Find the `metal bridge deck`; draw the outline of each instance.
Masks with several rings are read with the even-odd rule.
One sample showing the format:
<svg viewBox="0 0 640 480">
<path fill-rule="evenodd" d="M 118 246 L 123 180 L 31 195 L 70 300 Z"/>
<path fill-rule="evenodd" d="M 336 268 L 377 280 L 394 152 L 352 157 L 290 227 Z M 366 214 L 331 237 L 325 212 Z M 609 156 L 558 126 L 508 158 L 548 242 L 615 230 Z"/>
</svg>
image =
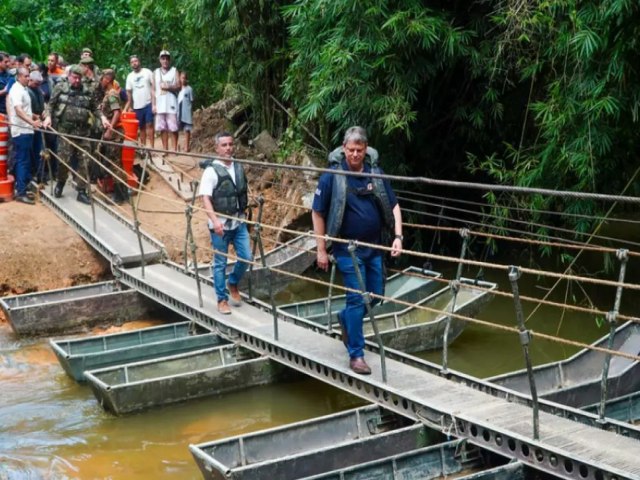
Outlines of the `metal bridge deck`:
<svg viewBox="0 0 640 480">
<path fill-rule="evenodd" d="M 133 223 L 128 219 L 94 198 L 96 229 L 93 228 L 92 210 L 90 206 L 76 201 L 76 193 L 68 184 L 66 190 L 61 198 L 56 198 L 45 189 L 40 190 L 41 200 L 47 205 L 54 210 L 57 215 L 77 230 L 80 235 L 92 246 L 113 264 L 136 265 L 140 264 L 141 252 Z M 163 255 L 163 247 L 161 243 L 142 231 L 141 234 L 145 262 L 149 263 L 160 260 Z"/>
<path fill-rule="evenodd" d="M 474 444 L 519 460 L 537 469 L 568 479 L 611 480 L 640 479 L 640 441 L 545 412 L 540 412 L 540 440 L 532 440 L 532 410 L 528 406 L 491 395 L 463 384 L 454 382 L 394 359 L 387 358 L 388 383 L 382 382 L 379 356 L 368 352 L 367 360 L 374 372 L 371 376 L 359 376 L 349 370 L 344 348 L 340 341 L 291 323 L 279 322 L 279 340 L 274 339 L 272 314 L 246 304 L 234 311 L 230 317 L 218 314 L 213 292 L 203 284 L 203 307 L 199 307 L 196 284 L 193 278 L 166 265 L 158 264 L 145 267 L 143 276 L 141 268 L 116 269 L 121 281 L 153 299 L 244 346 L 321 380 L 429 425 L 453 436 L 467 439 Z"/>
</svg>

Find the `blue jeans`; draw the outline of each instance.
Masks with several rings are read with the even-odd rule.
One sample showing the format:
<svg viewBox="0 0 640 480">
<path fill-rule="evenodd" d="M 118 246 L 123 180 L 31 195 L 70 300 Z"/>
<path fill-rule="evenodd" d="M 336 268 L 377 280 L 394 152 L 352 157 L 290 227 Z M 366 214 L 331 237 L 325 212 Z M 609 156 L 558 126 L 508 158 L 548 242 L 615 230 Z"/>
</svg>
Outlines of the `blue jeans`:
<svg viewBox="0 0 640 480">
<path fill-rule="evenodd" d="M 252 257 L 250 247 L 249 234 L 246 224 L 241 223 L 238 228 L 231 230 L 225 230 L 222 237 L 210 231 L 211 241 L 214 251 L 213 277 L 215 293 L 218 301 L 228 300 L 228 293 L 226 287 L 226 273 L 228 246 L 233 244 L 238 260 L 235 264 L 233 270 L 229 276 L 229 284 L 234 285 L 238 285 L 248 267 L 247 261 L 252 261 Z"/>
<path fill-rule="evenodd" d="M 34 134 L 22 134 L 12 138 L 15 154 L 15 165 L 14 169 L 15 175 L 15 188 L 17 197 L 26 195 L 28 185 L 31 180 L 31 156 Z"/>
<path fill-rule="evenodd" d="M 363 319 L 366 312 L 363 296 L 357 293 L 346 292 L 346 307 L 338 313 L 340 321 L 348 336 L 347 348 L 350 358 L 363 357 L 365 342 L 363 332 Z M 383 259 L 382 255 L 373 255 L 366 258 L 355 257 L 367 291 L 382 296 L 384 287 Z M 338 268 L 342 274 L 345 287 L 357 290 L 361 290 L 356 271 L 350 256 L 337 256 L 336 260 Z M 372 305 L 379 302 L 372 299 Z"/>
</svg>

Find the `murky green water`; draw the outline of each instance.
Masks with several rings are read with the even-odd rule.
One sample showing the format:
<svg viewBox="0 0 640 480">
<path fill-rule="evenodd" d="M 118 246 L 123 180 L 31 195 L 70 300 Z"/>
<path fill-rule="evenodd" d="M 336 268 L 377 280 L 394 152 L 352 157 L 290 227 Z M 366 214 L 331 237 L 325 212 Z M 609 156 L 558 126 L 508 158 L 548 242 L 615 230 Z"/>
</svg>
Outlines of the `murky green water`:
<svg viewBox="0 0 640 480">
<path fill-rule="evenodd" d="M 87 479 L 102 478 L 125 479 L 182 479 L 201 478 L 188 450 L 187 445 L 270 427 L 334 412 L 361 404 L 360 400 L 313 380 L 251 389 L 243 392 L 194 401 L 123 417 L 116 417 L 104 412 L 96 402 L 89 388 L 77 384 L 65 375 L 45 341 L 17 341 L 5 324 L 0 327 L 0 479 Z M 449 349 L 449 368 L 484 377 L 524 367 L 521 347 L 516 334 L 470 324 Z M 587 343 L 606 333 L 606 326 L 599 327 L 594 318 L 545 306 L 527 323 L 531 329 Z M 504 325 L 516 324 L 512 299 L 497 296 L 478 316 L 483 320 Z M 530 348 L 535 362 L 542 363 L 566 357 L 576 352 L 577 348 L 535 339 Z M 319 296 L 323 289 L 303 282 L 297 282 L 277 300 L 282 303 Z M 541 296 L 551 283 L 539 285 L 536 279 L 522 278 L 520 294 Z M 613 291 L 607 289 L 591 290 L 589 297 L 607 311 L 613 305 Z M 500 273 L 486 279 L 497 281 L 501 290 L 511 291 L 504 273 Z M 440 363 L 442 352 L 421 353 L 423 358 Z M 553 295 L 552 300 L 562 301 L 566 292 L 564 288 Z M 582 292 L 575 287 L 569 294 L 580 301 Z M 525 304 L 525 317 L 532 308 Z"/>
</svg>

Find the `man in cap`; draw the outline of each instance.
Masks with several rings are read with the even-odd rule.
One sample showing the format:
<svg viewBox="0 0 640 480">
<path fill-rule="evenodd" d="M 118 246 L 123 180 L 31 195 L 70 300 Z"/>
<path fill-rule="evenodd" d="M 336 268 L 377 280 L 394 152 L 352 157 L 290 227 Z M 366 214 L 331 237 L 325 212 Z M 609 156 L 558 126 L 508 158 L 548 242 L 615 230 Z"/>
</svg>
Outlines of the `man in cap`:
<svg viewBox="0 0 640 480">
<path fill-rule="evenodd" d="M 162 50 L 159 55 L 160 67 L 154 71 L 155 103 L 155 128 L 157 132 L 160 132 L 163 149 L 168 151 L 168 136 L 170 131 L 173 141 L 173 149 L 177 152 L 178 142 L 178 123 L 177 119 L 178 107 L 177 96 L 181 88 L 179 73 L 177 69 L 171 66 L 171 59 L 170 52 L 166 50 Z"/>
<path fill-rule="evenodd" d="M 85 56 L 81 58 L 79 64 L 82 71 L 82 82 L 89 90 L 95 94 L 98 86 L 98 78 L 95 72 L 95 62 L 91 56 Z"/>
<path fill-rule="evenodd" d="M 45 119 L 44 126 L 48 128 L 51 124 L 60 133 L 88 137 L 92 130 L 95 123 L 100 122 L 103 128 L 110 128 L 110 123 L 101 111 L 95 97 L 82 82 L 83 69 L 77 65 L 73 65 L 69 70 L 68 81 L 57 84 L 52 94 L 49 105 L 51 114 Z M 86 192 L 87 184 L 89 158 L 78 147 L 86 151 L 91 151 L 91 142 L 86 139 L 81 140 L 63 138 L 59 145 L 59 157 L 66 163 L 59 164 L 57 182 L 54 191 L 55 198 L 61 198 L 69 170 L 68 166 L 74 159 L 78 159 L 79 174 L 76 179 L 77 191 L 77 200 L 82 203 L 91 204 Z"/>
<path fill-rule="evenodd" d="M 103 113 L 110 123 L 110 128 L 105 129 L 102 138 L 110 143 L 101 146 L 102 153 L 115 165 L 105 162 L 105 167 L 112 172 L 114 179 L 114 185 L 112 199 L 115 203 L 120 204 L 128 200 L 127 174 L 123 171 L 122 160 L 122 150 L 120 145 L 114 145 L 114 143 L 121 144 L 123 140 L 123 135 L 124 131 L 122 127 L 121 120 L 122 105 L 120 100 L 119 89 L 115 84 L 115 72 L 111 69 L 105 69 L 101 75 L 99 88 L 102 93 L 102 100 L 100 103 L 100 107 Z"/>
<path fill-rule="evenodd" d="M 124 112 L 132 108 L 139 123 L 139 128 L 140 142 L 145 146 L 148 140 L 151 148 L 154 148 L 153 115 L 154 103 L 153 74 L 150 70 L 141 66 L 140 60 L 137 55 L 130 56 L 130 64 L 133 70 L 127 75 L 126 83 L 127 101 L 124 108 Z"/>
</svg>

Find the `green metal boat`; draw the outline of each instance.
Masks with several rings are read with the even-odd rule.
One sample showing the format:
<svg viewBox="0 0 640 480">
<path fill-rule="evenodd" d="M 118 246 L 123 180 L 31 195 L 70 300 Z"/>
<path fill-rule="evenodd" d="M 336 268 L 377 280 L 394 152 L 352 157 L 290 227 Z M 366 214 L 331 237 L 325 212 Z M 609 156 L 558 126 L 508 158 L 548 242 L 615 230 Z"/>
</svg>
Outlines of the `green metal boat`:
<svg viewBox="0 0 640 480">
<path fill-rule="evenodd" d="M 375 319 L 383 344 L 387 347 L 410 353 L 441 348 L 443 344 L 443 335 L 448 318 L 451 318 L 448 343 L 453 342 L 466 327 L 467 322 L 449 314 L 474 317 L 483 306 L 493 298 L 493 292 L 497 286 L 495 283 L 461 278 L 459 291 L 454 303 L 451 288 L 438 281 L 440 274 L 435 272 L 424 272 L 414 266 L 388 279 L 385 295 L 393 299 L 373 307 Z M 328 299 L 323 299 L 285 305 L 277 308 L 290 321 L 313 328 L 328 329 Z M 344 308 L 345 296 L 338 296 L 331 299 L 332 329 L 339 330 L 338 311 Z M 363 327 L 365 338 L 373 341 L 374 333 L 369 317 L 365 316 Z M 397 303 L 392 300 L 399 300 L 404 303 Z M 409 302 L 414 306 L 406 306 Z"/>
<path fill-rule="evenodd" d="M 101 406 L 114 414 L 119 415 L 207 396 L 225 393 L 295 378 L 299 374 L 275 362 L 242 348 L 232 345 L 225 345 L 146 361 L 124 364 L 84 373 L 86 379 Z"/>
<path fill-rule="evenodd" d="M 133 331 L 97 336 L 66 339 L 50 340 L 50 345 L 62 367 L 69 376 L 80 382 L 84 381 L 84 371 L 97 369 L 127 363 L 151 359 L 222 345 L 229 342 L 214 334 L 206 333 L 200 329 L 195 329 L 193 322 L 181 322 L 172 324 L 146 328 Z"/>
</svg>

